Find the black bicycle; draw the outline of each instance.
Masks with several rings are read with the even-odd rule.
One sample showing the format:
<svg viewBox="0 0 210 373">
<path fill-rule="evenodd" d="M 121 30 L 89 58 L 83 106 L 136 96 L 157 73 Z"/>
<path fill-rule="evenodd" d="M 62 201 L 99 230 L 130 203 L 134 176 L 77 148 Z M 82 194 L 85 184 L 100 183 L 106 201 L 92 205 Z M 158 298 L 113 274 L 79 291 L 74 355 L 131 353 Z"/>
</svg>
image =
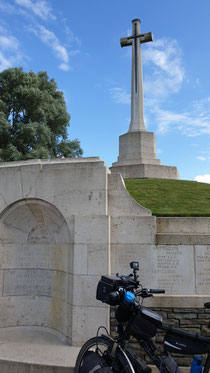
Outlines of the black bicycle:
<svg viewBox="0 0 210 373">
<path fill-rule="evenodd" d="M 157 367 L 161 373 L 181 373 L 180 369 L 169 353 L 171 352 L 180 354 L 191 355 L 207 354 L 207 358 L 202 373 L 208 373 L 210 366 L 210 338 L 205 337 L 178 329 L 163 323 L 161 316 L 145 307 L 140 303 L 140 299 L 150 297 L 156 294 L 165 293 L 164 289 L 146 289 L 141 286 L 138 278 L 139 262 L 131 262 L 130 265 L 134 272 L 127 276 L 116 274 L 116 276 L 102 276 L 98 284 L 96 296 L 97 299 L 112 306 L 116 306 L 116 320 L 118 321 L 117 332 L 117 337 L 113 338 L 107 335 L 103 335 L 92 338 L 85 343 L 78 354 L 75 367 L 75 373 L 99 372 L 130 373 L 150 373 L 151 369 L 145 362 L 134 353 L 129 344 L 132 338 L 135 338 L 139 344 Z M 166 332 L 162 351 L 158 350 L 156 345 L 152 338 L 157 334 L 157 329 L 161 329 Z M 92 363 L 94 357 L 97 357 L 96 362 L 93 369 L 87 368 L 89 363 Z M 205 308 L 210 308 L 210 303 L 205 303 Z"/>
</svg>

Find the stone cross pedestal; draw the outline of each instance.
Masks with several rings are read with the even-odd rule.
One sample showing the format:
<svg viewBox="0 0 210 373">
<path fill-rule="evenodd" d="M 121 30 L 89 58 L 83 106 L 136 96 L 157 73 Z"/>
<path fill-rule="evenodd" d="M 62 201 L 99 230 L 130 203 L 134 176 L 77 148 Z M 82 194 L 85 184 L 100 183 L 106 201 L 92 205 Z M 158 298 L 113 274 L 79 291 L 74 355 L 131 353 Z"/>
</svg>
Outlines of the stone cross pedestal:
<svg viewBox="0 0 210 373">
<path fill-rule="evenodd" d="M 154 40 L 151 32 L 142 34 L 140 32 L 140 20 L 135 18 L 132 22 L 133 26 L 132 35 L 120 39 L 121 47 L 132 46 L 132 63 L 131 86 L 131 120 L 128 132 L 120 136 L 119 141 L 119 154 L 118 161 L 112 164 L 111 168 L 112 173 L 121 173 L 124 178 L 155 178 L 178 179 L 179 175 L 176 167 L 162 166 L 160 161 L 156 156 L 156 140 L 154 134 L 151 132 L 147 132 L 144 120 L 144 107 L 143 82 L 141 52 L 141 44 Z"/>
</svg>

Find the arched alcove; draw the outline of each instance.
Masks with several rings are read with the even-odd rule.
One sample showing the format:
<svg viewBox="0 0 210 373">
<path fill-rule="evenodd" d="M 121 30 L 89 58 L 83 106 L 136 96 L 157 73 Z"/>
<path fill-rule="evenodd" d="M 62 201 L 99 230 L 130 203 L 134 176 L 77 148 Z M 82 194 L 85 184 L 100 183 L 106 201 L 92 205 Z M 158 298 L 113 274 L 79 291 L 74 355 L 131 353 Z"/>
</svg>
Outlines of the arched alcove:
<svg viewBox="0 0 210 373">
<path fill-rule="evenodd" d="M 73 242 L 67 222 L 55 206 L 45 201 L 37 199 L 24 199 L 11 205 L 4 210 L 0 217 L 0 284 L 1 294 L 0 298 L 1 306 L 0 327 L 26 326 L 36 328 L 49 328 L 63 334 L 68 338 L 71 334 L 71 283 L 70 267 L 72 260 L 72 246 Z"/>
</svg>

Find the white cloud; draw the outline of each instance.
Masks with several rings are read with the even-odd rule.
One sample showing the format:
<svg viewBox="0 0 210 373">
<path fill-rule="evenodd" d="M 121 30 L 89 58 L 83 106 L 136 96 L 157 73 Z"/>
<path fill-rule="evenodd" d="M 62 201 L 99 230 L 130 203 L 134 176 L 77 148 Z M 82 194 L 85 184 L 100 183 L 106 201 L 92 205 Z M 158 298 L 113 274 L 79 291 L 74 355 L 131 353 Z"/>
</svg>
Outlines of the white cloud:
<svg viewBox="0 0 210 373">
<path fill-rule="evenodd" d="M 65 63 L 61 63 L 59 66 L 60 69 L 64 71 L 68 71 L 72 68 L 67 64 Z"/>
<path fill-rule="evenodd" d="M 161 109 L 159 105 L 151 105 L 147 102 L 151 114 L 154 118 L 158 125 L 158 133 L 165 133 L 169 131 L 174 129 L 178 130 L 188 137 L 192 137 L 200 135 L 205 135 L 210 134 L 210 96 L 208 98 L 193 102 L 191 106 L 188 111 L 177 113 L 169 110 Z"/>
<path fill-rule="evenodd" d="M 144 92 L 146 97 L 145 102 L 145 111 L 148 123 L 157 123 L 158 132 L 162 134 L 174 130 L 179 131 L 184 135 L 188 137 L 194 137 L 200 135 L 210 135 L 210 97 L 192 102 L 187 109 L 178 112 L 168 109 L 162 108 L 162 104 L 167 97 L 171 94 L 176 93 L 180 90 L 185 77 L 185 73 L 182 61 L 182 53 L 177 41 L 165 38 L 162 38 L 152 43 L 148 43 L 142 47 L 143 65 L 143 70 L 147 71 L 144 75 Z M 118 87 L 109 89 L 109 91 L 114 101 L 119 104 L 130 104 L 130 95 L 125 89 Z M 202 160 L 202 153 L 199 159 Z"/>
<path fill-rule="evenodd" d="M 130 93 L 128 93 L 125 89 L 121 88 L 113 88 L 109 89 L 111 96 L 115 102 L 115 103 L 120 104 L 129 104 L 130 102 Z"/>
<path fill-rule="evenodd" d="M 44 20 L 51 19 L 55 20 L 57 18 L 52 14 L 52 10 L 49 6 L 45 0 L 31 1 L 33 0 L 15 0 L 15 3 L 20 6 L 28 10 L 33 13 L 37 16 Z"/>
<path fill-rule="evenodd" d="M 197 159 L 203 161 L 207 160 L 206 159 L 205 157 L 201 156 L 197 156 Z"/>
<path fill-rule="evenodd" d="M 2 52 L 0 52 L 0 71 L 2 71 L 6 69 L 11 67 L 11 61 L 2 54 Z"/>
<path fill-rule="evenodd" d="M 148 101 L 151 103 L 156 104 L 160 102 L 170 94 L 173 93 L 177 93 L 181 87 L 185 75 L 181 57 L 181 50 L 176 40 L 171 40 L 166 38 L 162 38 L 152 43 L 148 43 L 142 48 L 143 68 L 147 72 L 144 76 L 144 91 Z M 109 90 L 116 103 L 121 103 L 125 104 L 130 103 L 129 95 L 123 88 L 113 88 Z M 130 50 L 132 48 L 125 48 Z"/>
<path fill-rule="evenodd" d="M 194 180 L 198 182 L 209 183 L 210 185 L 210 174 L 203 174 L 205 175 L 200 175 L 196 176 Z"/>
<path fill-rule="evenodd" d="M 64 18 L 62 21 L 64 25 L 64 29 L 68 43 L 70 44 L 75 43 L 79 46 L 81 46 L 81 41 L 73 32 L 69 27 L 67 23 L 67 20 Z"/>
<path fill-rule="evenodd" d="M 19 48 L 19 44 L 18 40 L 14 37 L 12 36 L 8 36 L 0 34 L 0 48 L 3 50 L 17 50 Z"/>
<path fill-rule="evenodd" d="M 50 31 L 43 26 L 42 25 L 38 25 L 37 29 L 31 28 L 30 27 L 30 31 L 34 33 L 41 41 L 49 46 L 55 54 L 57 58 L 62 62 L 59 66 L 59 68 L 67 72 L 70 68 L 69 63 L 69 56 L 67 50 L 60 42 L 56 35 L 51 31 Z"/>
<path fill-rule="evenodd" d="M 148 97 L 155 97 L 159 101 L 170 93 L 174 93 L 178 92 L 181 87 L 185 75 L 181 57 L 182 53 L 177 41 L 166 38 L 163 38 L 148 44 L 144 47 L 142 52 L 143 60 L 143 67 L 144 65 L 150 70 L 149 74 L 145 74 L 144 85 L 144 90 Z"/>
<path fill-rule="evenodd" d="M 0 71 L 2 71 L 6 69 L 16 65 L 17 66 L 18 64 L 23 62 L 24 57 L 21 51 L 20 47 L 19 42 L 13 35 L 9 35 L 9 34 L 5 28 L 1 27 L 0 28 Z"/>
</svg>

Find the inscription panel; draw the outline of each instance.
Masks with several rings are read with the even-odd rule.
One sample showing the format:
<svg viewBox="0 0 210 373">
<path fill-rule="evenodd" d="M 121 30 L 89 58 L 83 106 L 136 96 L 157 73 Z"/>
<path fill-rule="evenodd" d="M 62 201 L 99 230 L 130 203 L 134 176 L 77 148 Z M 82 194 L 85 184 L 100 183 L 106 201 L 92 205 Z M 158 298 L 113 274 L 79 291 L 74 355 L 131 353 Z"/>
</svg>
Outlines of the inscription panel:
<svg viewBox="0 0 210 373">
<path fill-rule="evenodd" d="M 0 268 L 15 269 L 13 268 L 19 269 L 17 268 L 25 269 L 23 268 L 51 269 L 64 270 L 69 271 L 69 262 L 68 258 L 70 254 L 71 249 L 71 245 L 63 244 L 44 244 L 46 245 L 38 244 L 34 244 L 33 243 L 20 245 L 21 244 L 12 244 L 0 245 Z"/>
<path fill-rule="evenodd" d="M 196 288 L 197 294 L 203 294 L 201 295 L 209 294 L 210 292 L 210 245 L 205 246 L 197 245 L 199 246 L 195 246 L 195 258 L 196 278 Z"/>
<path fill-rule="evenodd" d="M 160 245 L 153 248 L 153 254 L 156 259 L 156 264 L 155 268 L 152 272 L 152 276 L 156 277 L 156 287 L 165 289 L 167 294 L 195 294 L 195 282 L 194 261 L 193 248 L 192 246 L 164 245 Z"/>
<path fill-rule="evenodd" d="M 141 245 L 135 244 L 129 245 L 121 244 L 119 245 L 112 245 L 112 273 L 128 274 L 130 270 L 129 263 L 132 261 L 139 261 L 140 265 L 140 282 L 143 287 L 165 289 L 166 295 L 173 294 L 195 294 L 195 281 L 194 258 L 194 251 L 193 246 L 179 245 Z"/>
<path fill-rule="evenodd" d="M 139 270 L 140 282 L 143 287 L 157 287 L 155 280 L 151 274 L 155 267 L 155 259 L 152 254 L 154 246 L 152 244 L 151 246 L 138 244 L 122 244 L 116 245 L 116 244 L 111 246 L 112 255 L 111 260 L 112 274 L 118 273 L 123 274 L 127 274 L 131 273 L 130 262 L 133 261 L 139 261 L 140 272 Z"/>
<path fill-rule="evenodd" d="M 64 272 L 59 271 L 45 270 L 30 269 L 20 270 L 5 270 L 3 290 L 3 295 L 6 296 L 36 295 L 43 296 L 43 295 L 47 296 L 54 297 L 61 299 L 65 299 L 65 280 L 66 276 Z"/>
</svg>

